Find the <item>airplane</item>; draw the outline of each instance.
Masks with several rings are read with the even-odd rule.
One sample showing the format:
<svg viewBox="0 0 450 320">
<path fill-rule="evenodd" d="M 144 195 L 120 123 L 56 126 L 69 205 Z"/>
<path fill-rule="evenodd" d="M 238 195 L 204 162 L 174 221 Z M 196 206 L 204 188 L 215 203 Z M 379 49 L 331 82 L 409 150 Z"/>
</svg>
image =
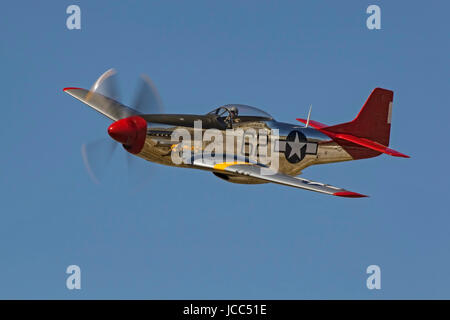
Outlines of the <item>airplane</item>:
<svg viewBox="0 0 450 320">
<path fill-rule="evenodd" d="M 309 180 L 298 176 L 305 168 L 314 165 L 371 158 L 384 154 L 397 157 L 410 157 L 389 147 L 393 98 L 393 91 L 376 87 L 371 93 L 358 114 L 352 121 L 329 126 L 310 119 L 311 107 L 307 119 L 297 118 L 298 124 L 291 124 L 277 121 L 268 113 L 255 107 L 239 104 L 229 104 L 218 107 L 206 114 L 172 114 L 160 113 L 160 98 L 153 83 L 148 77 L 144 77 L 134 109 L 119 102 L 116 94 L 114 78 L 115 70 L 111 68 L 99 77 L 90 90 L 74 87 L 65 87 L 63 91 L 84 103 L 113 121 L 108 128 L 108 134 L 116 142 L 120 143 L 128 153 L 152 162 L 170 166 L 198 169 L 210 171 L 217 177 L 229 182 L 243 184 L 273 183 L 341 197 L 360 198 L 368 196 L 327 184 Z M 227 138 L 213 140 L 230 141 L 236 137 L 228 132 L 241 134 L 251 132 L 250 136 L 241 137 L 240 144 L 234 140 L 229 144 L 230 148 L 216 152 L 206 152 L 213 141 L 204 139 L 209 132 L 222 134 Z M 194 136 L 193 141 L 182 138 L 174 139 L 174 135 L 180 132 Z M 262 150 L 269 154 L 271 161 L 259 161 L 258 154 Z M 142 109 L 147 106 L 151 113 L 145 113 Z"/>
</svg>

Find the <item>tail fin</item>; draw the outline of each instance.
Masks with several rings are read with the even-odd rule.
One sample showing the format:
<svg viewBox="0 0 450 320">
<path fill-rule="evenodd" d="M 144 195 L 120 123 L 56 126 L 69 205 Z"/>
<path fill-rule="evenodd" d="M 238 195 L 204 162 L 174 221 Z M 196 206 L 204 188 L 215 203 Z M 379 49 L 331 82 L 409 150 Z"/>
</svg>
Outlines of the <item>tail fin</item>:
<svg viewBox="0 0 450 320">
<path fill-rule="evenodd" d="M 390 135 L 393 95 L 393 91 L 376 87 L 372 92 L 355 119 L 350 122 L 329 126 L 312 120 L 308 123 L 314 128 L 329 136 L 340 145 L 355 159 L 361 159 L 373 157 L 383 153 L 393 156 L 409 158 L 408 156 L 392 149 L 388 148 Z M 298 118 L 297 120 L 304 123 L 308 122 L 307 120 Z"/>
<path fill-rule="evenodd" d="M 349 134 L 360 138 L 364 138 L 378 143 L 384 146 L 388 146 L 390 134 L 393 97 L 393 91 L 380 88 L 375 88 L 370 95 L 355 119 L 350 122 L 327 127 L 326 130 L 333 133 Z"/>
</svg>

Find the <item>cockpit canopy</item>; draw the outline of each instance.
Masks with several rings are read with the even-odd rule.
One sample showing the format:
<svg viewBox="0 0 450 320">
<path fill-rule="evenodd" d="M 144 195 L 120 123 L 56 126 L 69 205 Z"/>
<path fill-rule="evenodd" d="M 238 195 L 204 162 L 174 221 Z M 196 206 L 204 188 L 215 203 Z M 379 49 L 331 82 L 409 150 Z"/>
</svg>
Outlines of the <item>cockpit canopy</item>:
<svg viewBox="0 0 450 320">
<path fill-rule="evenodd" d="M 273 117 L 269 114 L 257 108 L 251 106 L 239 104 L 228 104 L 215 109 L 207 114 L 217 115 L 220 117 L 227 117 L 230 112 L 235 112 L 234 117 L 242 119 L 240 120 L 245 120 L 249 121 L 253 119 L 256 120 L 273 120 Z"/>
</svg>

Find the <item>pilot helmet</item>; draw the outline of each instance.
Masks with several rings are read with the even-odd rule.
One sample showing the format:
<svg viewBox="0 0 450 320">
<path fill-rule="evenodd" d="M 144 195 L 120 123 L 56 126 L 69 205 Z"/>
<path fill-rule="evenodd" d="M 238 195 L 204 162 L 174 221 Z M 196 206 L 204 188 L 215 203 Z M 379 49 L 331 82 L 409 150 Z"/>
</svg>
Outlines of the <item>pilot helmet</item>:
<svg viewBox="0 0 450 320">
<path fill-rule="evenodd" d="M 233 106 L 229 109 L 230 111 L 233 115 L 233 116 L 237 116 L 238 114 L 238 109 L 234 106 Z"/>
</svg>

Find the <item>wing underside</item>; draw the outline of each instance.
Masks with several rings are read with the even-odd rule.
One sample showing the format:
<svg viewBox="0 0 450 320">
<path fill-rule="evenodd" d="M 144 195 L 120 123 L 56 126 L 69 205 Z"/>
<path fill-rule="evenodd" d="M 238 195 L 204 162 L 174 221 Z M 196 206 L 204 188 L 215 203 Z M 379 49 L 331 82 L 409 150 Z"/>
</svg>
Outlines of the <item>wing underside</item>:
<svg viewBox="0 0 450 320">
<path fill-rule="evenodd" d="M 356 198 L 368 196 L 349 191 L 345 189 L 322 183 L 298 177 L 295 177 L 280 173 L 262 165 L 255 163 L 251 163 L 243 161 L 219 162 L 218 163 L 209 159 L 203 159 L 197 159 L 192 161 L 193 165 L 204 169 L 208 169 L 212 171 L 226 174 L 246 176 L 249 177 L 259 179 L 265 182 L 270 182 L 288 186 L 336 196 Z"/>
</svg>

